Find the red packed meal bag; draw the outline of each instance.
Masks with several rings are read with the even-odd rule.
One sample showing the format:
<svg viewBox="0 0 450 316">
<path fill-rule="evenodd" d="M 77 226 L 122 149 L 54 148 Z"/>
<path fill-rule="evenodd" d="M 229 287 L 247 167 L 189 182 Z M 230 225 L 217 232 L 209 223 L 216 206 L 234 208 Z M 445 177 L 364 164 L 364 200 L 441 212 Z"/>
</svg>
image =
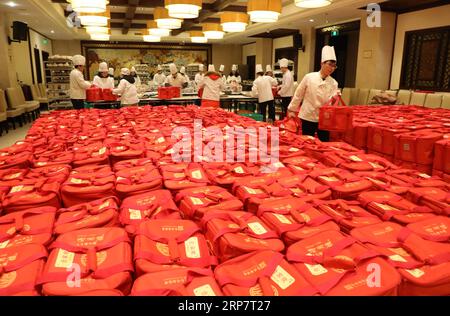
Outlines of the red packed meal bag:
<svg viewBox="0 0 450 316">
<path fill-rule="evenodd" d="M 38 296 L 40 293 L 40 289 L 38 283 L 38 279 L 42 272 L 45 262 L 47 256 L 47 252 L 44 246 L 39 244 L 28 244 L 15 247 L 4 248 L 0 248 L 0 264 L 1 268 L 0 275 L 0 296 L 11 296 L 15 295 L 20 296 Z"/>
<path fill-rule="evenodd" d="M 208 269 L 192 268 L 188 268 L 184 269 L 175 269 L 146 274 L 136 279 L 130 296 L 216 296 L 223 296 L 223 294 L 215 279 L 214 279 L 212 271 Z"/>
<path fill-rule="evenodd" d="M 221 286 L 224 294 L 228 296 L 310 296 L 316 294 L 317 290 L 289 263 L 284 258 L 282 254 L 269 250 L 257 251 L 237 257 L 221 264 L 216 268 L 214 273 L 216 279 Z"/>
<path fill-rule="evenodd" d="M 109 197 L 90 202 L 76 205 L 69 208 L 61 209 L 58 212 L 59 216 L 55 224 L 54 233 L 58 235 L 72 231 L 81 229 L 119 226 L 119 217 L 118 206 L 119 200 L 115 197 Z"/>
<path fill-rule="evenodd" d="M 33 243 L 47 245 L 52 241 L 53 228 L 55 220 L 56 207 L 40 207 L 39 208 L 29 209 L 25 211 L 14 212 L 10 214 L 0 217 L 0 248 L 14 247 L 20 245 Z"/>
<path fill-rule="evenodd" d="M 129 234 L 135 234 L 140 223 L 154 219 L 181 219 L 179 210 L 172 198 L 170 191 L 164 190 L 156 190 L 126 198 L 122 203 L 120 210 L 120 221 Z"/>
<path fill-rule="evenodd" d="M 42 290 L 43 294 L 60 296 L 75 295 L 94 290 L 119 290 L 125 295 L 130 292 L 132 283 L 131 273 L 133 272 L 132 251 L 129 238 L 125 230 L 117 227 L 95 228 L 79 230 L 60 235 L 49 248 L 51 250 L 40 281 L 43 285 Z M 80 279 L 71 278 L 74 272 L 79 274 Z M 79 282 L 75 287 L 73 282 Z"/>
<path fill-rule="evenodd" d="M 353 238 L 345 235 L 337 231 L 326 231 L 298 242 L 292 245 L 288 248 L 286 256 L 288 261 L 294 264 L 297 269 L 305 279 L 315 287 L 322 295 L 337 296 L 353 296 L 358 295 L 367 296 L 396 295 L 398 286 L 400 282 L 400 278 L 396 270 L 385 261 L 377 257 L 377 252 L 366 247 L 359 243 Z M 367 268 L 374 264 L 378 266 L 384 275 L 377 286 L 370 286 L 368 283 L 371 270 Z"/>
<path fill-rule="evenodd" d="M 147 273 L 169 270 L 180 267 L 208 268 L 217 264 L 217 259 L 211 255 L 205 237 L 201 233 L 199 227 L 193 221 L 183 220 L 153 220 L 141 223 L 135 238 L 134 255 L 137 275 L 141 275 Z"/>
<path fill-rule="evenodd" d="M 147 164 L 147 165 L 128 168 L 116 172 L 116 191 L 119 197 L 123 199 L 129 196 L 138 194 L 162 188 L 162 177 L 158 169 L 152 164 Z"/>
</svg>

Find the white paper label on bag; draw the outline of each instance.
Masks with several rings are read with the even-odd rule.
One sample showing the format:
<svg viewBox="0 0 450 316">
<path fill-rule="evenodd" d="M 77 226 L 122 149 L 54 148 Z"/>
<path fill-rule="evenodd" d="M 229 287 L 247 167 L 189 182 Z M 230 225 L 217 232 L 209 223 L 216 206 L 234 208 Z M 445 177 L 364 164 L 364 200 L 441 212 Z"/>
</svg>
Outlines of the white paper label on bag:
<svg viewBox="0 0 450 316">
<path fill-rule="evenodd" d="M 267 233 L 267 230 L 258 222 L 254 222 L 252 223 L 248 223 L 247 225 L 255 234 L 260 235 Z"/>
<path fill-rule="evenodd" d="M 292 222 L 285 216 L 281 214 L 279 214 L 273 213 L 273 214 L 279 221 L 280 222 L 284 224 L 292 224 Z"/>
<path fill-rule="evenodd" d="M 426 174 L 422 173 L 420 174 L 419 175 L 419 176 L 426 179 L 430 179 L 432 177 Z"/>
<path fill-rule="evenodd" d="M 12 188 L 11 189 L 10 193 L 14 193 L 22 191 L 24 188 L 24 186 L 22 185 L 18 185 L 20 186 L 15 186 Z"/>
<path fill-rule="evenodd" d="M 425 274 L 425 272 L 423 270 L 419 269 L 405 269 L 405 271 L 409 272 L 413 277 L 418 278 L 419 278 Z"/>
<path fill-rule="evenodd" d="M 234 170 L 236 173 L 243 174 L 244 172 L 243 168 L 239 166 L 239 167 L 234 168 Z"/>
<path fill-rule="evenodd" d="M 357 162 L 361 162 L 364 161 L 360 158 L 354 155 L 349 157 L 351 158 L 350 159 L 353 161 Z"/>
<path fill-rule="evenodd" d="M 75 184 L 90 183 L 87 181 L 83 181 L 85 180 L 75 178 L 71 178 L 71 181 L 70 182 L 74 184 Z"/>
<path fill-rule="evenodd" d="M 320 264 L 314 265 L 306 264 L 305 262 L 305 265 L 309 271 L 313 276 L 316 276 L 324 274 L 328 272 L 328 270 L 321 265 Z"/>
<path fill-rule="evenodd" d="M 18 173 L 17 173 L 10 175 L 4 178 L 7 180 L 9 180 L 17 178 L 21 176 L 23 174 L 20 172 Z"/>
<path fill-rule="evenodd" d="M 339 179 L 333 176 L 331 177 L 323 176 L 318 177 L 324 180 L 329 182 L 333 182 L 340 181 Z"/>
<path fill-rule="evenodd" d="M 277 162 L 272 165 L 276 168 L 284 168 L 285 167 L 283 163 L 281 162 Z"/>
<path fill-rule="evenodd" d="M 111 202 L 107 201 L 105 202 L 99 206 L 99 208 L 100 210 L 105 208 L 108 207 L 109 207 L 110 203 Z"/>
<path fill-rule="evenodd" d="M 401 256 L 396 254 L 394 255 L 389 256 L 389 259 L 393 260 L 391 261 L 402 262 L 406 262 L 408 261 Z"/>
<path fill-rule="evenodd" d="M 58 268 L 67 268 L 71 267 L 75 257 L 75 253 L 67 251 L 63 249 L 59 249 L 55 263 L 55 267 Z"/>
<path fill-rule="evenodd" d="M 6 248 L 9 243 L 9 240 L 7 240 L 5 241 L 0 243 L 0 249 L 2 249 Z"/>
<path fill-rule="evenodd" d="M 253 189 L 248 187 L 244 187 L 244 188 L 248 193 L 253 194 L 258 194 L 255 192 L 257 191 Z"/>
<path fill-rule="evenodd" d="M 373 162 L 369 162 L 369 163 L 373 168 L 378 169 L 382 169 L 383 167 L 382 166 L 378 164 Z"/>
<path fill-rule="evenodd" d="M 117 179 L 117 181 L 126 180 L 126 178 L 122 177 L 118 176 L 120 177 L 117 177 L 116 181 Z"/>
<path fill-rule="evenodd" d="M 292 147 L 289 149 L 289 152 L 296 152 L 300 151 L 298 148 Z"/>
<path fill-rule="evenodd" d="M 164 153 L 167 154 L 171 154 L 175 153 L 174 149 L 173 148 L 168 150 Z"/>
<path fill-rule="evenodd" d="M 35 164 L 38 166 L 43 166 L 47 165 L 47 162 L 39 162 Z"/>
<path fill-rule="evenodd" d="M 98 151 L 99 155 L 102 155 L 106 153 L 106 147 L 102 147 L 99 151 L 99 153 Z"/>
<path fill-rule="evenodd" d="M 394 211 L 392 210 L 396 211 L 397 209 L 388 205 L 383 204 L 375 202 L 374 203 L 375 205 L 379 207 L 385 211 Z"/>
<path fill-rule="evenodd" d="M 81 141 L 82 140 L 84 140 L 88 139 L 88 136 L 80 136 Z"/>
<path fill-rule="evenodd" d="M 197 179 L 197 180 L 202 179 L 202 174 L 200 170 L 196 170 L 191 173 L 192 178 Z"/>
<path fill-rule="evenodd" d="M 195 296 L 217 296 L 215 292 L 214 292 L 212 288 L 209 284 L 204 284 L 206 285 L 203 285 L 194 289 L 193 292 Z"/>
<path fill-rule="evenodd" d="M 157 139 L 156 142 L 157 143 L 164 143 L 165 142 L 165 138 L 163 137 L 161 137 Z"/>
<path fill-rule="evenodd" d="M 283 290 L 287 289 L 290 286 L 295 282 L 295 278 L 291 275 L 284 269 L 280 266 L 278 265 L 271 277 L 271 280 L 274 282 Z"/>
<path fill-rule="evenodd" d="M 140 210 L 130 209 L 129 208 L 130 219 L 133 220 L 141 220 L 142 218 L 141 212 Z"/>
<path fill-rule="evenodd" d="M 204 204 L 201 199 L 194 197 L 192 197 L 190 198 L 193 204 L 196 205 L 202 205 Z"/>
<path fill-rule="evenodd" d="M 189 258 L 196 259 L 200 258 L 200 253 L 198 237 L 192 237 L 185 241 L 185 245 L 186 257 Z"/>
</svg>

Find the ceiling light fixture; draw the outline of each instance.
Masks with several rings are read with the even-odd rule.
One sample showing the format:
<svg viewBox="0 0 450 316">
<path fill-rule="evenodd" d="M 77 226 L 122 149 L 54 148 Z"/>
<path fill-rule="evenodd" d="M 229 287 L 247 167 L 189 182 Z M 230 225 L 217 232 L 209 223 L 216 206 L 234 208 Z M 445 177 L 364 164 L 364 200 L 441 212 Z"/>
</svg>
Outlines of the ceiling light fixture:
<svg viewBox="0 0 450 316">
<path fill-rule="evenodd" d="M 17 5 L 18 4 L 12 1 L 10 1 L 6 3 L 7 6 L 12 7 L 16 7 Z"/>
<path fill-rule="evenodd" d="M 89 26 L 85 27 L 87 33 L 90 34 L 107 34 L 111 31 L 110 30 L 108 26 L 97 27 L 99 26 Z"/>
<path fill-rule="evenodd" d="M 161 42 L 161 37 L 150 34 L 148 30 L 144 30 L 143 33 L 143 40 L 146 42 Z"/>
<path fill-rule="evenodd" d="M 87 13 L 83 12 L 78 15 L 82 25 L 85 26 L 93 26 L 104 27 L 108 26 L 108 23 L 110 19 L 110 13 L 109 8 L 103 13 Z"/>
<path fill-rule="evenodd" d="M 73 11 L 80 13 L 82 12 L 85 13 L 101 13 L 105 12 L 107 7 L 105 7 L 109 4 L 109 0 L 67 0 L 67 2 L 71 4 Z"/>
<path fill-rule="evenodd" d="M 110 39 L 110 34 L 92 34 L 90 35 L 91 39 L 91 40 L 100 41 L 109 41 Z"/>
<path fill-rule="evenodd" d="M 182 20 L 170 17 L 167 9 L 162 7 L 155 7 L 153 15 L 154 15 L 154 19 L 157 23 L 158 28 L 167 29 L 177 29 L 181 28 L 182 22 Z"/>
<path fill-rule="evenodd" d="M 198 18 L 199 12 L 202 8 L 202 0 L 165 0 L 165 7 L 168 11 L 170 17 L 182 19 L 193 19 Z"/>
<path fill-rule="evenodd" d="M 304 8 L 317 8 L 326 6 L 330 5 L 332 1 L 330 0 L 295 0 L 295 4 L 297 7 Z"/>
<path fill-rule="evenodd" d="M 223 39 L 225 33 L 224 32 L 222 26 L 218 23 L 207 23 L 203 24 L 203 32 L 204 34 L 207 39 Z"/>
<path fill-rule="evenodd" d="M 170 29 L 166 29 L 158 28 L 157 23 L 156 21 L 148 21 L 147 23 L 147 27 L 149 35 L 153 35 L 159 37 L 163 37 L 170 36 L 171 31 Z"/>
<path fill-rule="evenodd" d="M 282 0 L 249 0 L 248 2 L 247 11 L 250 16 L 250 20 L 253 22 L 266 23 L 270 23 L 277 22 L 282 10 Z"/>
<path fill-rule="evenodd" d="M 202 31 L 191 31 L 189 32 L 190 34 L 191 42 L 194 43 L 207 43 L 208 41 L 208 39 L 207 39 Z"/>
<path fill-rule="evenodd" d="M 237 32 L 244 32 L 249 22 L 249 18 L 248 14 L 239 12 L 223 12 L 220 17 L 222 26 L 224 31 L 232 33 Z"/>
</svg>

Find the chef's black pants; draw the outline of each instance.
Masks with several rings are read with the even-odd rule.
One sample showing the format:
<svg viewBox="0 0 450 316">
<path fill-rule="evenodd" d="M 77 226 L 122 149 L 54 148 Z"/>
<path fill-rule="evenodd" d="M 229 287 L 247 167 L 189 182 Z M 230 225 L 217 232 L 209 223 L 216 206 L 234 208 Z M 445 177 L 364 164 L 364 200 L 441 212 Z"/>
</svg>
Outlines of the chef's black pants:
<svg viewBox="0 0 450 316">
<path fill-rule="evenodd" d="M 317 122 L 312 122 L 305 120 L 302 119 L 302 134 L 315 137 L 316 132 L 317 132 L 318 138 L 323 142 L 329 142 L 330 136 L 330 135 L 329 131 L 319 130 Z"/>
</svg>

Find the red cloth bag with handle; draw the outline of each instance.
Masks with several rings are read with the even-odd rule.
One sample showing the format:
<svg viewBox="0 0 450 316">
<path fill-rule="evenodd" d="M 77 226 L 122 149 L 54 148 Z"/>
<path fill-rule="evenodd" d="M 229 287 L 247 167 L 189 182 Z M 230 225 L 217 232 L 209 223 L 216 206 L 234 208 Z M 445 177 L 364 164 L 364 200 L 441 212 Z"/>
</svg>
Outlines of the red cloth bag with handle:
<svg viewBox="0 0 450 316">
<path fill-rule="evenodd" d="M 319 129 L 324 130 L 338 132 L 344 132 L 347 130 L 352 128 L 353 124 L 353 109 L 346 106 L 346 105 L 340 96 L 331 99 L 330 101 L 320 108 L 319 119 Z"/>
</svg>

